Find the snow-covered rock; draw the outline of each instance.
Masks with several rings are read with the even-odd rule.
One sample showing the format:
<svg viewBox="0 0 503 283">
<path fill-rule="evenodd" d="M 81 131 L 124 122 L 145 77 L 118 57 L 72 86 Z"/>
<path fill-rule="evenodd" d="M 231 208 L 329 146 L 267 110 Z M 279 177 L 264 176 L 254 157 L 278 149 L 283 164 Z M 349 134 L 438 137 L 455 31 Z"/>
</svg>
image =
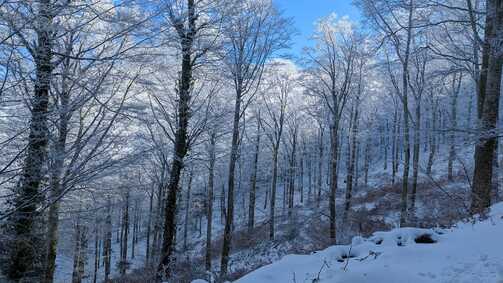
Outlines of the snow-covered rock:
<svg viewBox="0 0 503 283">
<path fill-rule="evenodd" d="M 325 283 L 350 282 L 354 283 L 373 282 L 401 283 L 438 282 L 466 283 L 470 282 L 485 283 L 503 283 L 503 202 L 493 206 L 488 219 L 478 223 L 458 223 L 455 228 L 443 230 L 410 228 L 400 228 L 385 232 L 377 232 L 367 239 L 359 237 L 354 238 L 351 245 L 344 245 L 333 246 L 321 251 L 306 255 L 289 255 L 284 257 L 279 261 L 261 268 L 239 279 L 234 283 L 267 283 L 314 282 Z"/>
</svg>

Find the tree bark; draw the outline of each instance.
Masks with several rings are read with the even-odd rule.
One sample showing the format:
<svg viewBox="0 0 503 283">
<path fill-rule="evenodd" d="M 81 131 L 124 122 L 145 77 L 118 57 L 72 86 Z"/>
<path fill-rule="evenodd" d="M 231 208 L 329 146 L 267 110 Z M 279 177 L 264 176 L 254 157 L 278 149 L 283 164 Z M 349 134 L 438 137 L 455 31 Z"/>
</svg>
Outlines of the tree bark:
<svg viewBox="0 0 503 283">
<path fill-rule="evenodd" d="M 248 233 L 252 232 L 254 226 L 255 216 L 256 187 L 257 175 L 258 165 L 260 146 L 260 135 L 261 137 L 260 128 L 261 130 L 260 123 L 260 112 L 259 110 L 257 120 L 257 129 L 255 145 L 255 150 L 253 160 L 251 179 L 250 181 L 251 185 L 249 196 L 249 203 L 248 226 Z"/>
<path fill-rule="evenodd" d="M 420 152 L 421 124 L 421 99 L 420 97 L 416 99 L 415 114 L 414 132 L 413 155 L 413 163 L 412 186 L 411 199 L 409 209 L 409 214 L 412 219 L 415 215 L 415 208 L 417 188 L 419 167 Z"/>
<path fill-rule="evenodd" d="M 187 188 L 187 193 L 185 201 L 186 201 L 185 206 L 185 217 L 183 235 L 183 247 L 184 251 L 187 251 L 188 233 L 188 225 L 190 214 L 190 204 L 191 190 L 193 175 L 193 169 L 191 169 L 189 174 L 189 178 Z"/>
<path fill-rule="evenodd" d="M 318 159 L 318 171 L 317 186 L 316 199 L 317 207 L 319 207 L 320 206 L 321 198 L 323 174 L 323 153 L 324 141 L 323 143 L 324 135 L 324 130 L 322 125 L 320 123 L 319 128 L 319 141 L 318 154 L 319 152 Z"/>
<path fill-rule="evenodd" d="M 437 113 L 438 109 L 437 101 L 435 100 L 433 101 L 432 102 L 432 113 L 431 124 L 430 122 L 431 127 L 429 135 L 429 146 L 430 150 L 428 160 L 426 171 L 426 175 L 430 176 L 432 171 L 432 167 L 436 151 L 437 146 L 436 144 L 437 136 L 436 138 L 437 124 Z"/>
<path fill-rule="evenodd" d="M 478 142 L 475 147 L 475 160 L 472 193 L 471 212 L 474 214 L 484 214 L 491 203 L 491 195 L 493 168 L 493 163 L 497 139 L 495 131 L 499 114 L 499 107 L 501 88 L 501 80 L 503 59 L 503 55 L 501 49 L 501 30 L 503 30 L 503 6 L 498 0 L 489 0 L 486 5 L 485 44 L 483 51 L 483 59 L 480 77 L 480 90 L 478 99 L 479 121 L 480 132 Z"/>
<path fill-rule="evenodd" d="M 8 278 L 15 280 L 19 280 L 24 277 L 26 273 L 34 269 L 35 251 L 38 245 L 35 241 L 34 221 L 37 214 L 37 208 L 42 200 L 39 194 L 39 188 L 43 178 L 42 170 L 47 157 L 48 131 L 47 122 L 50 86 L 53 68 L 52 64 L 53 46 L 52 31 L 54 7 L 50 0 L 42 0 L 38 2 L 39 10 L 35 18 L 38 27 L 36 31 L 37 42 L 32 55 L 34 59 L 36 76 L 32 104 L 28 141 L 21 179 L 14 202 L 15 213 L 11 217 L 14 233 L 13 248 L 10 254 L 8 272 Z M 55 214 L 53 211 L 53 219 Z"/>
<path fill-rule="evenodd" d="M 408 97 L 408 69 L 411 43 L 412 39 L 412 23 L 414 7 L 414 0 L 410 0 L 409 3 L 407 38 L 406 48 L 402 65 L 402 102 L 403 106 L 404 132 L 404 165 L 402 181 L 401 207 L 400 220 L 400 225 L 402 226 L 406 224 L 408 219 L 407 213 L 408 209 L 407 201 L 408 195 L 410 156 L 409 120 Z"/>
<path fill-rule="evenodd" d="M 275 208 L 277 179 L 278 171 L 277 161 L 278 157 L 278 147 L 275 146 L 273 149 L 272 164 L 273 168 L 272 175 L 271 192 L 270 199 L 270 214 L 269 227 L 270 225 L 269 233 L 269 237 L 272 241 L 274 239 L 275 219 Z"/>
<path fill-rule="evenodd" d="M 108 282 L 111 270 L 112 243 L 112 229 L 111 202 L 109 198 L 107 201 L 107 213 L 105 222 L 105 235 L 103 252 L 104 264 L 104 270 L 105 274 L 104 278 L 104 282 Z"/>
<path fill-rule="evenodd" d="M 236 89 L 235 106 L 233 124 L 230 159 L 229 164 L 229 174 L 227 196 L 227 209 L 223 241 L 221 260 L 221 264 L 220 277 L 223 278 L 227 275 L 228 264 L 232 238 L 232 232 L 234 208 L 234 197 L 235 175 L 236 162 L 238 157 L 239 135 L 239 125 L 241 112 L 242 88 L 240 83 Z"/>
<path fill-rule="evenodd" d="M 351 140 L 348 139 L 348 151 L 349 155 L 348 162 L 348 168 L 346 184 L 346 190 L 345 197 L 343 223 L 346 223 L 348 216 L 349 211 L 351 204 L 352 193 L 353 187 L 353 183 L 355 167 L 356 159 L 358 127 L 359 111 L 358 107 L 359 99 L 357 99 L 356 104 L 354 108 L 354 115 L 352 115 L 352 121 L 351 125 L 350 134 Z"/>
<path fill-rule="evenodd" d="M 195 4 L 194 0 L 187 0 L 188 31 L 182 30 L 177 30 L 181 37 L 182 55 L 182 66 L 178 89 L 178 98 L 177 111 L 178 116 L 176 128 L 174 147 L 174 154 L 172 162 L 169 181 L 167 189 L 168 193 L 164 209 L 164 222 L 163 239 L 161 253 L 161 258 L 157 272 L 157 279 L 161 281 L 163 277 L 169 278 L 173 252 L 174 248 L 174 242 L 176 231 L 176 220 L 177 202 L 181 172 L 184 166 L 184 159 L 189 149 L 188 140 L 188 126 L 190 117 L 191 87 L 193 82 L 192 73 L 193 65 L 192 50 L 194 39 L 196 32 L 196 23 Z"/>
<path fill-rule="evenodd" d="M 453 180 L 453 165 L 455 158 L 456 154 L 455 147 L 455 133 L 457 126 L 457 103 L 458 95 L 460 90 L 462 78 L 461 73 L 457 81 L 457 77 L 455 73 L 454 75 L 452 85 L 451 102 L 450 100 L 451 112 L 451 118 L 450 116 L 451 124 L 451 128 L 449 132 L 449 145 L 448 168 L 448 180 L 451 181 Z M 456 81 L 458 82 L 456 86 Z"/>
<path fill-rule="evenodd" d="M 333 121 L 330 128 L 331 132 L 331 148 L 330 171 L 330 194 L 329 201 L 330 221 L 330 225 L 329 230 L 331 240 L 335 245 L 336 241 L 336 195 L 338 176 L 337 172 L 338 150 L 338 142 L 339 144 L 338 135 L 338 121 Z"/>
<path fill-rule="evenodd" d="M 128 242 L 129 228 L 129 188 L 126 192 L 126 193 L 124 201 L 124 205 L 122 217 L 121 238 L 121 244 L 120 242 L 121 247 L 120 252 L 120 260 L 119 264 L 120 268 L 120 274 L 122 275 L 126 275 L 127 259 Z"/>
<path fill-rule="evenodd" d="M 207 271 L 211 271 L 211 253 L 212 243 L 211 243 L 213 211 L 213 201 L 214 179 L 214 172 L 216 157 L 215 151 L 216 143 L 216 132 L 212 131 L 210 136 L 209 159 L 208 187 L 207 204 L 207 220 L 206 243 L 205 266 Z"/>
</svg>

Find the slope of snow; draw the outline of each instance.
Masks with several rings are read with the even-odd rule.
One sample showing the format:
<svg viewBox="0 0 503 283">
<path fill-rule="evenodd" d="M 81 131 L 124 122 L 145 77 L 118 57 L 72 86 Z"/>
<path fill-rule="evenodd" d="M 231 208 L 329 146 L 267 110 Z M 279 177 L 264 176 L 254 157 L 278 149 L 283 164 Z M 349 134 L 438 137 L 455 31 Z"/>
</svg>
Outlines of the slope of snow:
<svg viewBox="0 0 503 283">
<path fill-rule="evenodd" d="M 333 246 L 321 251 L 308 255 L 289 255 L 274 263 L 263 267 L 239 279 L 234 283 L 255 283 L 308 282 L 331 283 L 344 282 L 361 283 L 365 282 L 412 283 L 420 282 L 493 283 L 503 283 L 503 202 L 492 206 L 489 219 L 476 223 L 459 223 L 454 228 L 445 230 L 433 229 L 400 228 L 385 232 L 378 232 L 368 239 L 358 237 L 354 238 L 351 245 L 343 246 Z M 427 235 L 436 243 L 416 243 L 416 239 L 422 235 Z M 346 259 L 349 253 L 350 260 Z"/>
</svg>

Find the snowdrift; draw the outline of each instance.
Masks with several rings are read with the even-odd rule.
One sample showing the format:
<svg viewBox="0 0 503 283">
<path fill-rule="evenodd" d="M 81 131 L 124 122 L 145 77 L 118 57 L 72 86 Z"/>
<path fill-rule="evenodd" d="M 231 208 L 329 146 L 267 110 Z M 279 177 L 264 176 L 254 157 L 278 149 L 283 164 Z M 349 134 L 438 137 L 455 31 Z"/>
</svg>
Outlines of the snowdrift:
<svg viewBox="0 0 503 283">
<path fill-rule="evenodd" d="M 350 245 L 337 245 L 309 255 L 289 255 L 274 263 L 258 269 L 239 279 L 234 283 L 293 283 L 308 282 L 329 283 L 345 282 L 358 283 L 369 282 L 403 283 L 430 282 L 503 283 L 503 202 L 493 206 L 487 220 L 474 223 L 459 223 L 450 229 L 434 229 L 400 228 L 385 232 L 377 232 L 367 239 L 355 237 Z"/>
</svg>

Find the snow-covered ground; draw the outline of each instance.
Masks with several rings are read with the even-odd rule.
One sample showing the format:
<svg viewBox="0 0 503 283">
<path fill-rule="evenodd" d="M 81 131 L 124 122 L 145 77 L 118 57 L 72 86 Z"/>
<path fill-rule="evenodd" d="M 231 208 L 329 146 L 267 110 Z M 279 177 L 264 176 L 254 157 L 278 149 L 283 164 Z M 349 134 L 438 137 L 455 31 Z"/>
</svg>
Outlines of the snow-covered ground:
<svg viewBox="0 0 503 283">
<path fill-rule="evenodd" d="M 309 255 L 289 255 L 274 263 L 258 269 L 239 279 L 234 283 L 255 283 L 308 282 L 331 283 L 344 282 L 361 283 L 365 282 L 410 283 L 422 282 L 483 283 L 503 283 L 503 202 L 493 206 L 488 219 L 481 222 L 461 222 L 450 229 L 441 230 L 433 229 L 401 228 L 392 230 L 388 232 L 377 232 L 366 240 L 360 237 L 354 237 L 351 245 L 337 245 Z M 436 243 L 415 243 L 418 237 L 427 233 Z M 350 259 L 346 259 L 349 253 Z"/>
</svg>

